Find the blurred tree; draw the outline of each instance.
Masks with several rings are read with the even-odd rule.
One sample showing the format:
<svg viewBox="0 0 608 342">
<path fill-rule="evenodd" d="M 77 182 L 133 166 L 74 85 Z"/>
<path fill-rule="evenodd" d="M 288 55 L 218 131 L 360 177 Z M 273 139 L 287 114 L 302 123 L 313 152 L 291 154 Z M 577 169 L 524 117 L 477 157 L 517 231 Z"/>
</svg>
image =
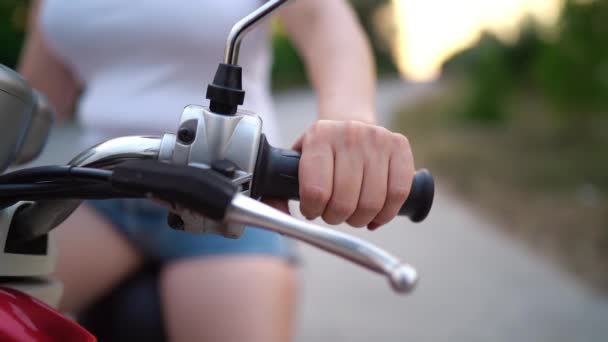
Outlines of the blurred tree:
<svg viewBox="0 0 608 342">
<path fill-rule="evenodd" d="M 470 76 L 472 89 L 464 101 L 464 107 L 460 114 L 467 118 L 488 123 L 493 122 L 499 122 L 504 120 L 506 116 L 505 106 L 510 93 L 513 80 L 513 76 L 509 72 L 510 68 L 505 47 L 495 36 L 486 34 L 482 39 L 471 67 L 472 72 Z"/>
<path fill-rule="evenodd" d="M 10 67 L 14 67 L 17 62 L 25 32 L 27 13 L 27 7 L 30 1 L 24 0 L 2 0 L 0 3 L 0 63 L 4 64 Z"/>
<path fill-rule="evenodd" d="M 605 41 L 608 37 L 608 1 L 594 1 L 590 2 L 568 1 L 561 19 L 560 23 L 558 40 L 547 43 L 539 54 L 534 66 L 536 79 L 546 95 L 562 114 L 579 117 L 580 115 L 601 114 L 608 115 L 608 45 Z"/>
<path fill-rule="evenodd" d="M 359 19 L 371 42 L 375 57 L 376 64 L 376 68 L 379 74 L 394 74 L 398 72 L 392 57 L 388 48 L 382 45 L 381 40 L 377 37 L 372 20 L 373 20 L 373 15 L 379 8 L 388 4 L 391 0 L 351 0 L 351 3 L 356 12 Z"/>
<path fill-rule="evenodd" d="M 472 83 L 471 95 L 465 99 L 462 111 L 465 117 L 478 121 L 495 122 L 507 119 L 506 101 L 517 90 L 532 88 L 545 98 L 553 108 L 556 117 L 579 120 L 594 114 L 608 115 L 608 46 L 604 43 L 608 35 L 608 1 L 579 1 L 569 0 L 566 4 L 560 20 L 556 40 L 543 40 L 535 24 L 531 20 L 525 24 L 518 39 L 515 44 L 509 45 L 503 43 L 491 34 L 485 34 L 476 46 L 455 56 L 444 65 L 444 73 L 464 77 Z"/>
<path fill-rule="evenodd" d="M 306 83 L 306 75 L 304 66 L 297 52 L 279 25 L 275 25 L 273 37 L 274 60 L 273 69 L 273 86 L 278 89 L 301 84 Z M 373 13 L 381 6 L 385 5 L 390 0 L 352 0 L 351 3 L 364 29 L 370 38 L 374 52 L 376 63 L 377 72 L 382 75 L 389 74 L 396 74 L 397 70 L 388 50 L 380 44 L 379 40 L 374 38 L 374 31 L 372 21 Z"/>
<path fill-rule="evenodd" d="M 274 58 L 272 68 L 272 84 L 275 89 L 282 89 L 302 84 L 308 82 L 304 65 L 299 55 L 292 44 L 289 40 L 284 31 L 277 21 L 275 21 L 273 27 L 272 43 L 273 47 L 273 54 Z"/>
</svg>

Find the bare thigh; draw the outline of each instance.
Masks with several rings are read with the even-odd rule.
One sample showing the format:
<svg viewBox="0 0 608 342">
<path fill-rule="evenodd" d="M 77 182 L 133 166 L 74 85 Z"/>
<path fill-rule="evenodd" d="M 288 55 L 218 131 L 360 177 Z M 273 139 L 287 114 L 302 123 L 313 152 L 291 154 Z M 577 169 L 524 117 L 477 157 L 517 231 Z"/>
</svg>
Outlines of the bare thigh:
<svg viewBox="0 0 608 342">
<path fill-rule="evenodd" d="M 69 312 L 77 312 L 93 302 L 139 266 L 143 259 L 132 246 L 115 230 L 113 226 L 93 209 L 83 204 L 79 209 L 58 228 L 55 234 L 59 248 L 59 254 L 56 275 L 64 284 L 64 292 L 60 306 L 61 310 Z"/>
<path fill-rule="evenodd" d="M 165 320 L 169 337 L 172 342 L 193 341 L 261 341 L 265 342 L 282 341 L 289 341 L 293 339 L 296 297 L 296 271 L 287 262 L 275 257 L 253 256 L 227 256 L 184 260 L 166 266 L 161 275 L 161 290 Z"/>
</svg>

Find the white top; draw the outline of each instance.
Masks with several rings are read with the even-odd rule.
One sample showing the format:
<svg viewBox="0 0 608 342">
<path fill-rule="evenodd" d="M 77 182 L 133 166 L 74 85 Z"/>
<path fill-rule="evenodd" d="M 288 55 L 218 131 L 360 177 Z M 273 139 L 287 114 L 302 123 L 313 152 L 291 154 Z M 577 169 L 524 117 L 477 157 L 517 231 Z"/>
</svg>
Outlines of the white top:
<svg viewBox="0 0 608 342">
<path fill-rule="evenodd" d="M 42 32 L 51 50 L 69 66 L 85 87 L 77 109 L 80 121 L 86 132 L 86 142 L 92 144 L 119 135 L 148 135 L 175 132 L 183 107 L 189 104 L 209 105 L 205 95 L 207 85 L 212 79 L 218 64 L 223 58 L 226 38 L 233 24 L 256 8 L 263 4 L 264 0 L 214 1 L 174 0 L 88 0 L 84 1 L 64 0 L 43 0 L 40 15 Z M 247 94 L 242 108 L 256 113 L 264 119 L 264 131 L 272 142 L 278 139 L 270 96 L 270 62 L 268 27 L 263 24 L 244 38 L 239 61 L 243 68 L 243 87 Z"/>
</svg>

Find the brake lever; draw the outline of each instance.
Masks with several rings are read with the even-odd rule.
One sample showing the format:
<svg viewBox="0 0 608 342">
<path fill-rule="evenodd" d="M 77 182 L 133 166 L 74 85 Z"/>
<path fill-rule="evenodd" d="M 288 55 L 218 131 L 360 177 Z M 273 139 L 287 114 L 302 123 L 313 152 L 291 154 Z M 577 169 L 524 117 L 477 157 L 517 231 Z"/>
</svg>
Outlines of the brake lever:
<svg viewBox="0 0 608 342">
<path fill-rule="evenodd" d="M 238 193 L 232 200 L 224 218 L 225 222 L 252 226 L 286 235 L 317 247 L 333 254 L 344 258 L 382 275 L 386 276 L 393 289 L 399 293 L 407 293 L 413 290 L 418 280 L 418 272 L 410 265 L 402 262 L 387 252 L 363 240 L 341 232 L 297 219 L 256 200 Z"/>
<path fill-rule="evenodd" d="M 302 241 L 349 260 L 368 269 L 386 276 L 395 291 L 402 293 L 409 292 L 414 288 L 418 278 L 416 269 L 407 264 L 401 263 L 398 259 L 381 249 L 358 238 L 294 218 L 239 192 L 240 189 L 227 178 L 211 168 L 203 168 L 181 165 L 174 165 L 152 161 L 130 161 L 115 167 L 109 179 L 114 189 L 150 196 L 176 211 L 182 213 L 191 212 L 228 225 L 235 224 L 245 226 L 253 226 L 279 233 Z"/>
</svg>

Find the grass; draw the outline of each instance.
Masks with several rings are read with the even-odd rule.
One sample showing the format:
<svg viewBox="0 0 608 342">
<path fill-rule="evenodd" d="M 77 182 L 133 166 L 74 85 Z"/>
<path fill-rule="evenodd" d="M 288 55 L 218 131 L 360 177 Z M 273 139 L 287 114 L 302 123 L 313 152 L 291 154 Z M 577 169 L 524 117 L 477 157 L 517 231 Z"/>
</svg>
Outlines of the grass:
<svg viewBox="0 0 608 342">
<path fill-rule="evenodd" d="M 550 256 L 596 289 L 608 292 L 608 120 L 599 118 L 568 122 L 555 119 L 545 103 L 532 93 L 523 91 L 509 100 L 508 111 L 510 119 L 506 122 L 481 124 L 467 123 L 457 114 L 468 89 L 465 83 L 455 82 L 443 86 L 441 90 L 402 110 L 397 117 L 396 125 L 410 138 L 419 164 L 430 168 L 440 178 L 446 181 L 451 190 L 473 206 L 488 213 L 497 219 L 508 233 L 527 242 L 534 249 Z"/>
</svg>

